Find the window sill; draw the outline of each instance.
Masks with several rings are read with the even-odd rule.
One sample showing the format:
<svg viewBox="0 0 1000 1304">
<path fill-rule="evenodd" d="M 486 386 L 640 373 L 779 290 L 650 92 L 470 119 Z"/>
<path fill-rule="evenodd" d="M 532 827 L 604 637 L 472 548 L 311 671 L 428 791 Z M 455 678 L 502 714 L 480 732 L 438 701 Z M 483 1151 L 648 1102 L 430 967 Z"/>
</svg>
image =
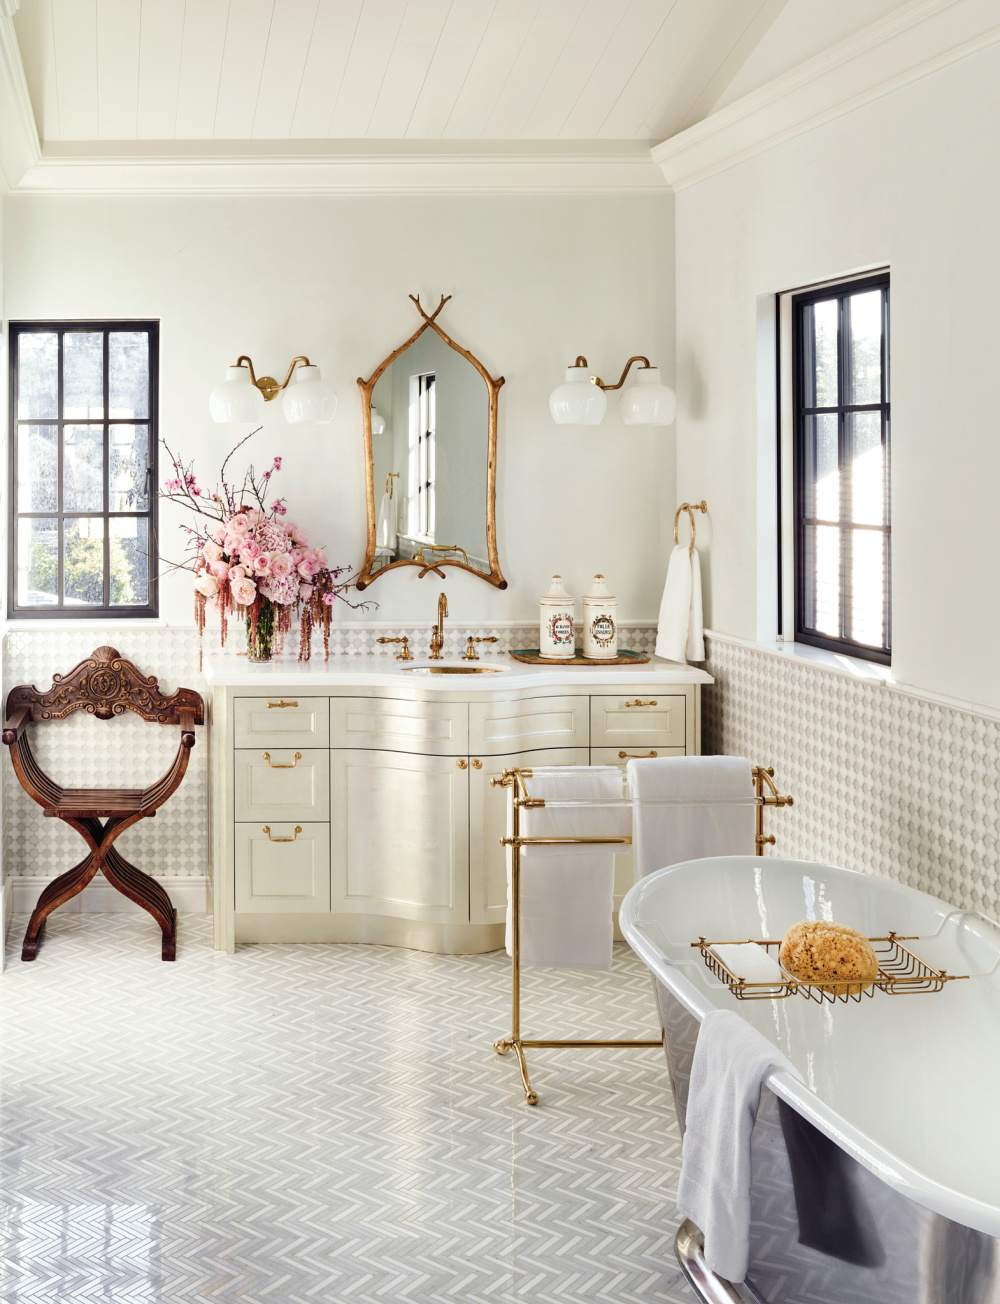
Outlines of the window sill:
<svg viewBox="0 0 1000 1304">
<path fill-rule="evenodd" d="M 772 642 L 758 642 L 706 629 L 706 636 L 725 642 L 750 647 L 782 659 L 805 662 L 828 671 L 859 682 L 892 684 L 891 667 L 867 660 L 801 643 L 779 640 Z"/>
</svg>

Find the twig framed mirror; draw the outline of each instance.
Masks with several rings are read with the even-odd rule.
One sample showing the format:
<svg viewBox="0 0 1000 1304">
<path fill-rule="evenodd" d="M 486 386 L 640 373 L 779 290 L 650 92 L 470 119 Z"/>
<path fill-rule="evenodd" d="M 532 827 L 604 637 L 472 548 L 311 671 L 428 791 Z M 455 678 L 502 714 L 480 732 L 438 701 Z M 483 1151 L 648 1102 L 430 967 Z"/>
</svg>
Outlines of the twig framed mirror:
<svg viewBox="0 0 1000 1304">
<path fill-rule="evenodd" d="M 502 590 L 508 587 L 500 568 L 496 535 L 496 484 L 498 397 L 505 378 L 494 378 L 472 353 L 453 340 L 436 321 L 451 296 L 443 296 L 432 314 L 425 311 L 418 296 L 409 295 L 423 319 L 419 328 L 381 363 L 367 380 L 360 378 L 366 462 L 367 550 L 356 588 L 364 589 L 380 576 L 399 567 L 419 567 L 419 579 L 431 572 L 444 579 L 443 566 L 459 567 Z"/>
</svg>

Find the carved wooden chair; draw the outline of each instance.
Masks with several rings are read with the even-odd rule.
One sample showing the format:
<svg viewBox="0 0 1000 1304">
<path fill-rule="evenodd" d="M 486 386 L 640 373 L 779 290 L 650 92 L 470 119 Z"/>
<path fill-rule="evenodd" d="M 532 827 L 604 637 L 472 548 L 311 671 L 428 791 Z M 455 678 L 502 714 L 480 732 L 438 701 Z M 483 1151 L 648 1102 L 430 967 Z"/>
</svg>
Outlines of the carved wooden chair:
<svg viewBox="0 0 1000 1304">
<path fill-rule="evenodd" d="M 90 848 L 88 856 L 45 888 L 30 919 L 23 943 L 22 960 L 34 960 L 41 942 L 47 917 L 52 911 L 81 892 L 100 870 L 111 885 L 151 914 L 162 930 L 162 960 L 176 959 L 176 911 L 161 883 L 132 865 L 112 846 L 121 834 L 140 820 L 152 817 L 181 784 L 195 740 L 194 726 L 204 724 L 204 703 L 199 693 L 182 687 L 168 697 L 159 690 L 156 677 L 146 677 L 114 648 L 102 646 L 65 676 L 54 675 L 52 688 L 45 693 L 30 685 L 19 685 L 8 692 L 2 742 L 9 747 L 14 770 L 23 788 L 43 809 L 44 816 L 59 818 L 78 831 Z M 25 726 L 64 718 L 81 709 L 104 721 L 130 711 L 151 722 L 181 726 L 180 744 L 172 765 L 163 777 L 145 789 L 63 789 L 42 771 L 30 748 Z"/>
</svg>

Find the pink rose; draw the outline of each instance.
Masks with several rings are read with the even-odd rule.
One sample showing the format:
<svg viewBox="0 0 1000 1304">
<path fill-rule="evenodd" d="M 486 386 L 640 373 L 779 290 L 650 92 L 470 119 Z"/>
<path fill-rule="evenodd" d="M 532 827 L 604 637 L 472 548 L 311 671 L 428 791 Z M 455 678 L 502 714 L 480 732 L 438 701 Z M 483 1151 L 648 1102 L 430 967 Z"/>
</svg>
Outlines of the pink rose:
<svg viewBox="0 0 1000 1304">
<path fill-rule="evenodd" d="M 298 565 L 297 570 L 299 575 L 306 580 L 310 580 L 317 572 L 320 568 L 312 555 L 307 554 Z"/>
<path fill-rule="evenodd" d="M 276 578 L 283 579 L 291 574 L 293 567 L 291 559 L 286 553 L 276 553 L 271 555 L 270 574 Z"/>
<path fill-rule="evenodd" d="M 233 535 L 227 535 L 222 546 L 225 554 L 231 557 L 237 556 L 242 548 L 243 540 L 241 536 Z"/>
<path fill-rule="evenodd" d="M 303 548 L 308 546 L 308 533 L 298 525 L 287 525 L 286 528 L 293 542 Z"/>
<path fill-rule="evenodd" d="M 247 539 L 242 544 L 240 550 L 241 559 L 249 558 L 251 561 L 259 555 L 261 550 L 256 541 L 252 539 Z"/>
<path fill-rule="evenodd" d="M 308 599 L 314 593 L 314 585 L 307 583 L 300 583 L 298 592 L 301 599 Z"/>
<path fill-rule="evenodd" d="M 231 590 L 234 601 L 240 606 L 249 606 L 254 602 L 257 592 L 256 585 L 249 578 L 241 577 L 231 583 Z"/>
<path fill-rule="evenodd" d="M 226 528 L 220 521 L 218 524 L 212 526 L 208 531 L 209 536 L 216 542 L 221 544 L 225 538 Z"/>
<path fill-rule="evenodd" d="M 246 578 L 246 569 L 241 565 L 235 565 L 230 568 L 229 576 L 231 583 L 241 579 Z"/>
<path fill-rule="evenodd" d="M 222 548 L 216 542 L 208 541 L 202 545 L 202 555 L 207 562 L 211 563 L 221 560 L 223 555 Z"/>
<path fill-rule="evenodd" d="M 211 573 L 220 581 L 226 579 L 230 573 L 230 569 L 227 563 L 223 561 L 217 561 L 210 564 Z"/>
<path fill-rule="evenodd" d="M 242 512 L 236 514 L 229 519 L 227 523 L 227 527 L 229 532 L 236 535 L 243 536 L 247 534 L 250 528 L 250 521 L 247 514 Z"/>
<path fill-rule="evenodd" d="M 259 554 L 253 560 L 253 568 L 255 576 L 266 576 L 270 574 L 270 557 L 266 554 Z"/>
<path fill-rule="evenodd" d="M 317 548 L 313 550 L 312 555 L 316 562 L 319 568 L 324 569 L 328 568 L 328 561 L 325 549 L 321 548 Z"/>
<path fill-rule="evenodd" d="M 289 552 L 289 555 L 293 564 L 297 567 L 299 563 L 303 560 L 305 553 L 303 549 L 298 547 L 292 547 Z"/>
<path fill-rule="evenodd" d="M 206 574 L 198 578 L 195 582 L 194 586 L 196 591 L 209 598 L 213 598 L 218 593 L 219 587 L 217 579 L 214 576 Z"/>
</svg>

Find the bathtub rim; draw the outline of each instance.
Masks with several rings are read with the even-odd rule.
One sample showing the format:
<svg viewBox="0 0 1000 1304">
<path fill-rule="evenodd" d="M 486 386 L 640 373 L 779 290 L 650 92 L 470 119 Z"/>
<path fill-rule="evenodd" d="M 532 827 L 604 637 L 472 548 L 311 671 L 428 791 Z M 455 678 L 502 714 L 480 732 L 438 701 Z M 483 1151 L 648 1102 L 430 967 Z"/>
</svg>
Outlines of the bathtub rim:
<svg viewBox="0 0 1000 1304">
<path fill-rule="evenodd" d="M 1000 1237 L 1000 1208 L 936 1181 L 899 1158 L 864 1131 L 851 1124 L 788 1072 L 773 1070 L 765 1078 L 763 1084 L 892 1189 L 925 1208 L 955 1222 L 994 1237 Z M 681 970 L 665 957 L 644 931 L 636 913 L 644 891 L 651 883 L 702 862 L 691 859 L 653 872 L 634 884 L 620 904 L 619 925 L 627 943 L 658 979 L 700 1023 L 708 1011 L 719 1008 L 688 981 Z M 881 882 L 875 876 L 831 864 L 768 856 L 764 859 L 769 866 L 813 867 Z M 760 865 L 760 859 L 751 855 L 702 857 L 712 862 L 737 861 Z M 924 892 L 890 880 L 893 889 L 948 905 Z"/>
</svg>

